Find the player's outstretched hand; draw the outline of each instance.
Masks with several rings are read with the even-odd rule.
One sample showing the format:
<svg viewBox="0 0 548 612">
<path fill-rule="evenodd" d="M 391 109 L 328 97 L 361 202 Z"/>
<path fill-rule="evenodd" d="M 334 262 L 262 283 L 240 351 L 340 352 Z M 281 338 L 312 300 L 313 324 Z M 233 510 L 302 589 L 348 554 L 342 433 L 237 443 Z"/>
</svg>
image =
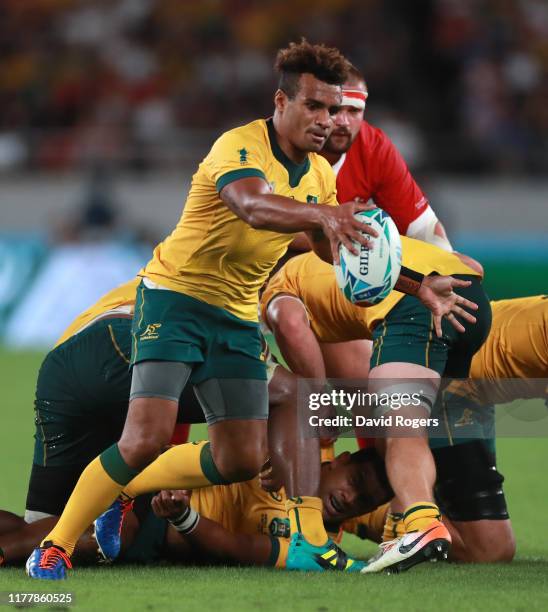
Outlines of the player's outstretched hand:
<svg viewBox="0 0 548 612">
<path fill-rule="evenodd" d="M 151 504 L 153 510 L 156 516 L 167 519 L 179 517 L 184 510 L 189 506 L 190 498 L 188 491 L 180 490 L 162 490 L 152 499 Z"/>
<path fill-rule="evenodd" d="M 463 308 L 478 310 L 477 304 L 458 295 L 454 292 L 454 288 L 470 286 L 471 282 L 453 278 L 452 276 L 428 276 L 425 277 L 417 294 L 417 298 L 433 313 L 435 330 L 438 337 L 442 337 L 442 317 L 444 317 L 460 332 L 464 332 L 465 328 L 454 315 L 457 315 L 469 323 L 475 323 L 477 319 Z"/>
<path fill-rule="evenodd" d="M 374 204 L 368 204 L 361 201 L 352 201 L 336 206 L 324 206 L 322 212 L 322 220 L 321 222 L 323 234 L 329 239 L 330 243 L 333 260 L 334 264 L 339 264 L 339 244 L 346 246 L 353 254 L 358 255 L 358 250 L 355 243 L 359 243 L 371 249 L 372 245 L 364 234 L 368 234 L 374 237 L 378 236 L 377 232 L 372 228 L 354 217 L 354 213 L 375 208 Z"/>
</svg>

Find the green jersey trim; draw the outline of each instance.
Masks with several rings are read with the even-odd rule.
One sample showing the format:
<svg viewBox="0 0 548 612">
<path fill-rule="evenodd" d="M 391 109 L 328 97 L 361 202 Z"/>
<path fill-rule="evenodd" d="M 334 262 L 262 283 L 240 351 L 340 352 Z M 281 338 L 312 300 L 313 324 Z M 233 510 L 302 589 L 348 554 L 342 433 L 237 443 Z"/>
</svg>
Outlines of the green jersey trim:
<svg viewBox="0 0 548 612">
<path fill-rule="evenodd" d="M 290 187 L 294 188 L 298 186 L 302 177 L 309 171 L 311 165 L 309 157 L 307 156 L 304 162 L 300 164 L 294 162 L 283 152 L 278 143 L 276 134 L 272 119 L 266 121 L 272 152 L 275 158 L 284 166 L 288 173 Z"/>
<path fill-rule="evenodd" d="M 258 169 L 252 168 L 245 168 L 230 171 L 222 175 L 216 182 L 216 189 L 218 193 L 228 184 L 237 180 L 246 178 L 255 177 L 261 178 L 266 181 L 266 177 L 262 171 Z"/>
</svg>

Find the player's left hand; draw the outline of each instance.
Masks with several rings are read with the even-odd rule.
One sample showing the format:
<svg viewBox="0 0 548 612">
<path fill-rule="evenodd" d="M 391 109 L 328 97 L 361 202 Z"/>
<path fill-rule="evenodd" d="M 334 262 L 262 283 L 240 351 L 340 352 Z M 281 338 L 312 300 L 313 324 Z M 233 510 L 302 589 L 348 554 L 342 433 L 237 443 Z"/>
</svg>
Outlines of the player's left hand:
<svg viewBox="0 0 548 612">
<path fill-rule="evenodd" d="M 188 491 L 180 490 L 163 490 L 158 493 L 151 501 L 152 508 L 156 516 L 167 519 L 179 517 L 190 502 L 190 496 Z"/>
<path fill-rule="evenodd" d="M 434 328 L 438 337 L 442 337 L 442 317 L 445 317 L 453 326 L 457 331 L 462 332 L 466 331 L 464 327 L 454 315 L 457 315 L 469 323 L 476 323 L 476 318 L 464 309 L 478 310 L 477 304 L 460 296 L 454 292 L 454 288 L 461 287 L 466 287 L 470 285 L 471 281 L 456 279 L 450 276 L 426 276 L 423 281 L 419 290 L 415 296 L 433 313 Z"/>
</svg>

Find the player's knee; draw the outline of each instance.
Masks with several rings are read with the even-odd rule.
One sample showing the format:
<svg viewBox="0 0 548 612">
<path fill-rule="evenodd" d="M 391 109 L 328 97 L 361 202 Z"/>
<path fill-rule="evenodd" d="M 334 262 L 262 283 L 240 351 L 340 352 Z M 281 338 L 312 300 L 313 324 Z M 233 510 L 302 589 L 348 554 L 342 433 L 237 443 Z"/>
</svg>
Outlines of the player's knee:
<svg viewBox="0 0 548 612">
<path fill-rule="evenodd" d="M 221 475 L 229 482 L 239 482 L 249 480 L 255 477 L 260 471 L 267 457 L 267 452 L 266 441 L 256 440 L 252 440 L 247 444 L 243 445 L 236 450 L 233 448 L 228 448 L 213 449 L 213 458 L 216 466 Z"/>
<path fill-rule="evenodd" d="M 295 405 L 298 393 L 298 378 L 292 373 L 287 371 L 281 366 L 277 366 L 275 375 L 269 385 L 269 408 L 271 411 L 279 406 L 290 404 Z"/>
<path fill-rule="evenodd" d="M 141 469 L 155 460 L 170 440 L 171 434 L 166 428 L 158 428 L 147 431 L 133 432 L 130 437 L 124 433 L 118 444 L 119 450 L 127 464 L 136 469 Z"/>
<path fill-rule="evenodd" d="M 495 554 L 492 562 L 511 562 L 515 555 L 516 549 L 515 540 L 512 534 L 512 538 L 498 543 L 494 549 Z"/>
<path fill-rule="evenodd" d="M 466 557 L 464 561 L 474 563 L 499 563 L 512 561 L 515 555 L 516 547 L 514 535 L 510 526 L 505 525 L 501 525 L 500 529 L 490 529 L 486 532 L 484 537 L 478 534 L 471 541 L 466 543 Z"/>
</svg>

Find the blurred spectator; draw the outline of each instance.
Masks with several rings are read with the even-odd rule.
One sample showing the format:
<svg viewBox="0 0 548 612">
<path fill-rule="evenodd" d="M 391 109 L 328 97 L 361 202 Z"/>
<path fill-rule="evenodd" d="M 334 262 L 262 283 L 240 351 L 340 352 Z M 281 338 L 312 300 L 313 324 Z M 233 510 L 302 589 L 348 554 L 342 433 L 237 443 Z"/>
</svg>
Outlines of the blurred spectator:
<svg viewBox="0 0 548 612">
<path fill-rule="evenodd" d="M 371 90 L 370 109 L 406 128 L 402 140 L 415 145 L 417 164 L 429 169 L 455 171 L 545 172 L 548 166 L 548 4 L 543 0 L 215 0 L 197 3 L 164 0 L 5 0 L 0 5 L 0 171 L 16 168 L 59 170 L 80 168 L 99 161 L 113 167 L 137 170 L 174 168 L 201 155 L 221 129 L 271 112 L 274 80 L 271 67 L 276 49 L 301 35 L 340 47 L 365 73 Z"/>
<path fill-rule="evenodd" d="M 102 164 L 95 164 L 89 172 L 88 178 L 84 185 L 84 191 L 82 201 L 76 202 L 72 213 L 59 218 L 53 222 L 53 229 L 52 242 L 58 244 L 67 244 L 71 243 L 82 244 L 117 243 L 147 245 L 152 248 L 158 243 L 161 237 L 144 225 L 136 224 L 134 220 L 124 215 L 125 207 L 118 202 L 115 192 L 115 187 L 112 174 L 108 167 Z"/>
</svg>

